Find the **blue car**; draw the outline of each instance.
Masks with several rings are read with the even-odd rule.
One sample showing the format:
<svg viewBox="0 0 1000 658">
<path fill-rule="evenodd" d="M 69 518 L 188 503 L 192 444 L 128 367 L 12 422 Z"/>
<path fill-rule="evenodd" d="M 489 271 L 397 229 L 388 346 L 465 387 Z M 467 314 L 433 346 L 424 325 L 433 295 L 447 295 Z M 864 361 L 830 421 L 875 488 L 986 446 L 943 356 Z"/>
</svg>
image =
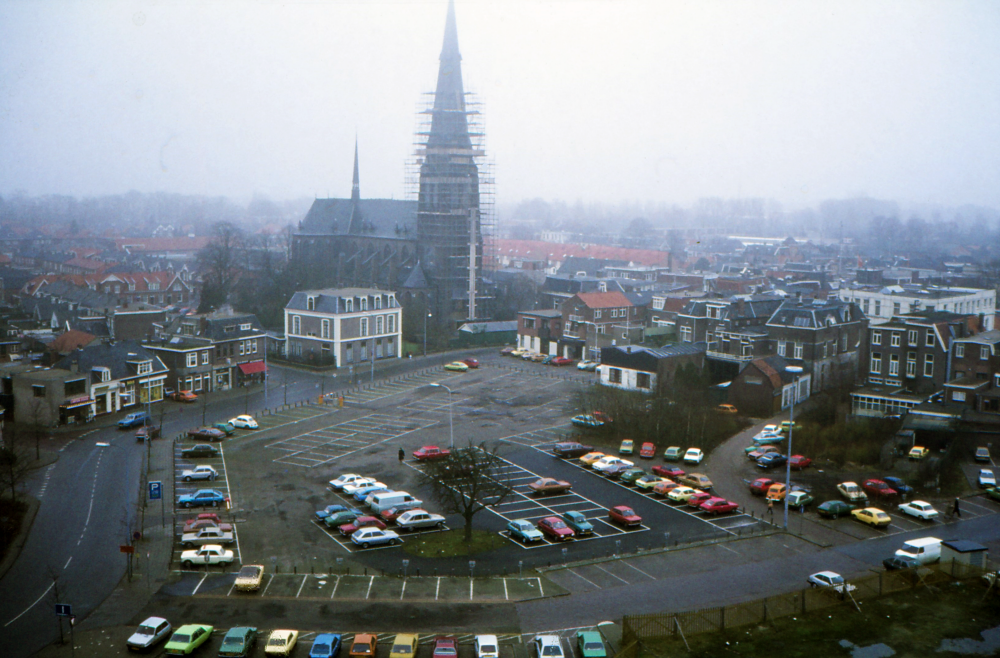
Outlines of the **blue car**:
<svg viewBox="0 0 1000 658">
<path fill-rule="evenodd" d="M 381 485 L 369 485 L 356 490 L 353 495 L 356 500 L 363 503 L 369 494 L 376 493 L 387 492 L 391 490 L 386 487 Z"/>
<path fill-rule="evenodd" d="M 117 423 L 119 429 L 127 429 L 132 427 L 141 426 L 148 424 L 152 424 L 152 420 L 150 416 L 147 412 L 135 412 L 127 415 Z"/>
<path fill-rule="evenodd" d="M 331 504 L 321 510 L 317 510 L 314 514 L 317 521 L 321 521 L 323 520 L 332 514 L 344 511 L 353 511 L 360 515 L 360 511 L 352 509 L 340 504 Z"/>
<path fill-rule="evenodd" d="M 309 658 L 334 658 L 338 655 L 341 645 L 341 634 L 323 633 L 317 635 L 308 654 Z"/>
<path fill-rule="evenodd" d="M 779 453 L 769 453 L 759 458 L 757 462 L 758 467 L 766 469 L 784 465 L 787 461 L 787 457 Z"/>
<path fill-rule="evenodd" d="M 570 528 L 578 535 L 586 535 L 593 534 L 594 529 L 591 523 L 587 521 L 586 517 L 582 513 L 575 511 L 570 511 L 563 514 L 561 517 Z"/>
<path fill-rule="evenodd" d="M 535 541 L 542 541 L 544 537 L 538 529 L 529 520 L 513 520 L 507 524 L 506 528 L 512 538 L 516 539 L 524 543 L 529 543 Z"/>
<path fill-rule="evenodd" d="M 892 476 L 886 476 L 881 479 L 894 489 L 901 495 L 909 495 L 914 493 L 914 488 L 908 485 L 900 478 Z"/>
<path fill-rule="evenodd" d="M 224 504 L 227 500 L 225 495 L 217 490 L 207 489 L 203 489 L 191 494 L 181 495 L 178 500 L 179 506 L 187 508 L 193 507 L 204 506 L 218 507 L 220 504 Z"/>
</svg>

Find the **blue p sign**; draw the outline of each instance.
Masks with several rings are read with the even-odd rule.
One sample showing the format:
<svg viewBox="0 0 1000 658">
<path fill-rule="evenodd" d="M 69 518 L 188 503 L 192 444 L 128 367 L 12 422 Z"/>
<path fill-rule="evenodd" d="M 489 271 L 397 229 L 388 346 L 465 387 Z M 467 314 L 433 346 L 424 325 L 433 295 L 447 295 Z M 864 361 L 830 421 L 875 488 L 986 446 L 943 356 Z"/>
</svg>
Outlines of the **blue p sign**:
<svg viewBox="0 0 1000 658">
<path fill-rule="evenodd" d="M 158 481 L 152 481 L 148 483 L 148 495 L 150 500 L 154 500 L 161 499 L 162 495 L 162 482 Z"/>
</svg>

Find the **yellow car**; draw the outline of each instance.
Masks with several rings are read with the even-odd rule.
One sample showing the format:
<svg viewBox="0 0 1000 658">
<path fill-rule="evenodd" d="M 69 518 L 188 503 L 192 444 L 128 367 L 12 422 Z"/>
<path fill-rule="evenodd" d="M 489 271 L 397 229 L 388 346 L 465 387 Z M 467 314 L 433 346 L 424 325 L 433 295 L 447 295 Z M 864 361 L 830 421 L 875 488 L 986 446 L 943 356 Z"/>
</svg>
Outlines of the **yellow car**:
<svg viewBox="0 0 1000 658">
<path fill-rule="evenodd" d="M 919 446 L 915 446 L 908 452 L 908 458 L 912 460 L 923 460 L 928 456 L 930 452 L 927 448 Z"/>
<path fill-rule="evenodd" d="M 515 357 L 523 357 L 526 353 L 527 355 L 528 351 L 524 349 L 519 348 L 514 350 L 514 351 L 510 353 L 510 356 Z"/>
<path fill-rule="evenodd" d="M 467 364 L 463 362 L 459 361 L 455 361 L 448 364 L 444 366 L 444 369 L 450 371 L 465 372 L 469 369 Z"/>
<path fill-rule="evenodd" d="M 666 479 L 655 475 L 648 474 L 642 476 L 635 480 L 634 484 L 638 489 L 647 490 L 652 490 L 655 485 L 665 480 Z"/>
<path fill-rule="evenodd" d="M 630 439 L 626 439 L 621 442 L 619 450 L 619 454 L 625 454 L 629 455 L 633 454 L 634 446 L 634 441 Z"/>
<path fill-rule="evenodd" d="M 240 570 L 235 581 L 234 586 L 236 590 L 245 591 L 254 591 L 258 590 L 261 584 L 265 568 L 261 565 L 244 565 Z"/>
<path fill-rule="evenodd" d="M 397 634 L 394 638 L 391 645 L 390 658 L 414 658 L 417 650 L 419 636 L 416 634 Z"/>
<path fill-rule="evenodd" d="M 581 457 L 580 456 L 580 460 L 585 466 L 592 467 L 595 462 L 606 456 L 603 452 L 591 452 Z"/>
<path fill-rule="evenodd" d="M 798 424 L 791 421 L 782 421 L 779 427 L 779 431 L 784 434 L 788 432 L 790 428 L 798 428 L 799 426 Z"/>
<path fill-rule="evenodd" d="M 779 502 L 784 500 L 787 492 L 785 483 L 774 483 L 769 486 L 766 495 L 766 500 L 770 501 Z"/>
<path fill-rule="evenodd" d="M 289 656 L 297 643 L 299 632 L 296 630 L 286 630 L 281 629 L 272 631 L 265 645 L 264 651 L 266 656 L 276 655 Z"/>
<path fill-rule="evenodd" d="M 865 524 L 880 528 L 887 527 L 891 522 L 891 518 L 883 511 L 877 508 L 869 507 L 870 508 L 858 509 L 851 512 L 853 518 Z"/>
<path fill-rule="evenodd" d="M 668 497 L 671 501 L 678 502 L 686 502 L 694 495 L 700 492 L 696 489 L 684 486 L 678 486 L 669 492 Z"/>
</svg>

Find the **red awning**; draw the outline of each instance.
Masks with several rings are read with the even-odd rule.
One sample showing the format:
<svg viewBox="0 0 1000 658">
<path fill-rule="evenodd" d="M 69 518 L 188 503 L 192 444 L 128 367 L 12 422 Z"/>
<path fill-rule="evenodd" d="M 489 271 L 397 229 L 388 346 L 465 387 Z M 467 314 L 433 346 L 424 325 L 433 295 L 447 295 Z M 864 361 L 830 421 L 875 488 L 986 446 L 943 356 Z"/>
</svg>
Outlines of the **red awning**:
<svg viewBox="0 0 1000 658">
<path fill-rule="evenodd" d="M 252 362 L 243 364 L 239 364 L 239 368 L 244 375 L 254 374 L 266 371 L 266 365 L 263 360 L 262 360 Z"/>
</svg>

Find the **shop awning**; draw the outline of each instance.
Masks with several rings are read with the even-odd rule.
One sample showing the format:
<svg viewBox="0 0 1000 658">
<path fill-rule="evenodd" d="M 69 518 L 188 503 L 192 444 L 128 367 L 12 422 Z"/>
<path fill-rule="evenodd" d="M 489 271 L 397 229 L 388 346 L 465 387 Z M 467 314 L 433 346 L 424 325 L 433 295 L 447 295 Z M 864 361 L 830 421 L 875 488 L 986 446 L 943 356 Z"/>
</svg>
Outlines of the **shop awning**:
<svg viewBox="0 0 1000 658">
<path fill-rule="evenodd" d="M 89 405 L 94 401 L 88 396 L 83 396 L 81 397 L 77 397 L 66 400 L 60 407 L 66 409 L 71 409 Z"/>
<path fill-rule="evenodd" d="M 238 365 L 240 370 L 244 375 L 254 374 L 266 371 L 266 365 L 263 360 L 262 360 L 252 362 Z"/>
</svg>

